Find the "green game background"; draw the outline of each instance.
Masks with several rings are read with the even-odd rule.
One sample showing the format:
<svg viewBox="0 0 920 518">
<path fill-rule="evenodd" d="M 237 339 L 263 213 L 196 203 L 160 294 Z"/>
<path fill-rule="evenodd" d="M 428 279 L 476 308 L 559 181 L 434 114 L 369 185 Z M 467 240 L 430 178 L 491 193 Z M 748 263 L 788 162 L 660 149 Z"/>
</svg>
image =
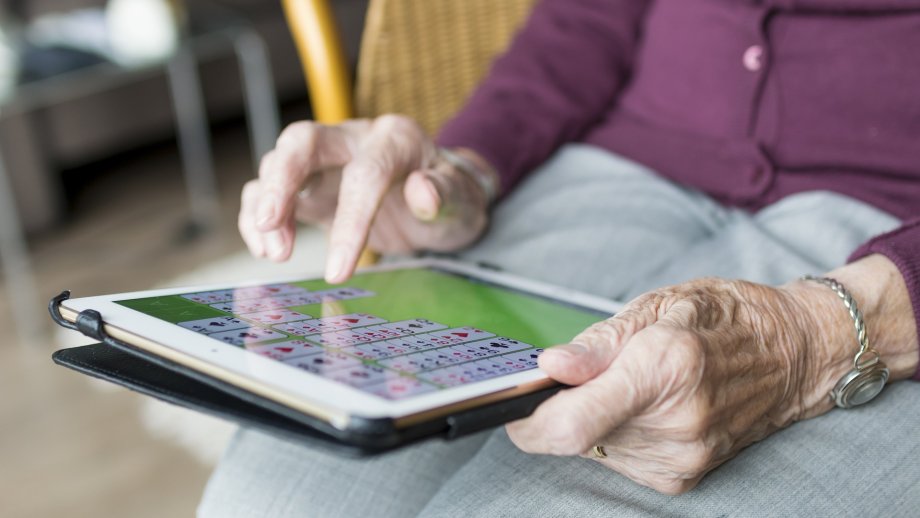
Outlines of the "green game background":
<svg viewBox="0 0 920 518">
<path fill-rule="evenodd" d="M 331 285 L 321 280 L 290 282 L 314 292 L 343 286 L 357 287 L 375 292 L 377 296 L 288 308 L 316 317 L 353 313 L 369 313 L 392 322 L 416 318 L 424 318 L 453 327 L 471 326 L 540 347 L 548 347 L 566 342 L 592 324 L 605 318 L 606 314 L 557 302 L 442 271 L 418 268 L 357 274 L 343 285 Z M 194 302 L 175 295 L 118 301 L 116 303 L 171 323 L 228 315 L 207 305 Z"/>
</svg>

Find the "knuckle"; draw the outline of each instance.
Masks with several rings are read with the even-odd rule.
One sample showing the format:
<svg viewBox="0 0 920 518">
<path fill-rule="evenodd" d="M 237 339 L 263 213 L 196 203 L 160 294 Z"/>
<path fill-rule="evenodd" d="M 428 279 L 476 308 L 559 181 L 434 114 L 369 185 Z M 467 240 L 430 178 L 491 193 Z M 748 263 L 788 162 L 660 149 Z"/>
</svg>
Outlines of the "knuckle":
<svg viewBox="0 0 920 518">
<path fill-rule="evenodd" d="M 642 294 L 627 303 L 615 318 L 642 321 L 648 320 L 650 318 L 655 320 L 660 316 L 670 297 L 666 289 L 662 289 Z"/>
<path fill-rule="evenodd" d="M 693 333 L 688 331 L 680 331 L 664 356 L 665 368 L 673 374 L 678 386 L 695 392 L 700 388 L 705 377 L 705 372 L 707 365 L 705 348 L 701 339 Z"/>
<path fill-rule="evenodd" d="M 677 496 L 685 493 L 694 487 L 695 483 L 687 480 L 674 477 L 662 477 L 647 481 L 647 485 L 656 491 L 663 494 L 671 496 Z"/>
<path fill-rule="evenodd" d="M 244 184 L 241 193 L 241 200 L 242 204 L 246 204 L 248 200 L 252 199 L 258 196 L 261 190 L 260 184 L 258 180 L 250 180 Z"/>
<path fill-rule="evenodd" d="M 376 118 L 374 124 L 382 130 L 401 132 L 419 132 L 419 125 L 411 118 L 404 115 L 396 114 L 383 114 Z"/>
<path fill-rule="evenodd" d="M 260 160 L 259 167 L 259 171 L 263 171 L 267 169 L 270 165 L 272 160 L 276 154 L 276 150 L 270 150 L 263 155 Z"/>
<path fill-rule="evenodd" d="M 308 121 L 298 121 L 288 125 L 280 134 L 276 143 L 278 147 L 303 144 L 308 143 L 315 137 L 317 126 L 315 123 Z"/>
<path fill-rule="evenodd" d="M 634 334 L 642 327 L 642 323 L 628 315 L 621 315 L 598 322 L 592 325 L 573 339 L 573 342 L 580 342 L 589 345 L 596 345 L 612 347 L 623 340 Z"/>
<path fill-rule="evenodd" d="M 713 463 L 715 456 L 714 450 L 701 441 L 697 441 L 690 444 L 681 455 L 680 460 L 681 467 L 684 474 L 694 477 L 706 472 Z"/>
<path fill-rule="evenodd" d="M 710 433 L 713 422 L 713 415 L 708 404 L 703 397 L 695 397 L 687 406 L 688 410 L 683 419 L 682 427 L 685 437 L 691 440 L 697 441 L 701 441 Z M 692 447 L 691 453 L 702 455 L 700 450 L 703 446 L 702 441 L 698 444 Z M 712 452 L 707 450 L 706 456 L 712 457 Z"/>
<path fill-rule="evenodd" d="M 402 160 L 409 162 L 416 162 L 422 158 L 418 155 L 421 151 L 419 145 L 429 140 L 424 130 L 414 119 L 400 115 L 388 114 L 377 118 L 374 123 L 374 133 L 387 135 L 387 141 L 392 146 L 391 151 Z"/>
<path fill-rule="evenodd" d="M 333 128 L 337 128 L 344 131 L 361 132 L 365 132 L 369 130 L 373 124 L 374 119 L 366 117 L 361 117 L 357 118 L 354 118 L 343 121 Z"/>
<path fill-rule="evenodd" d="M 640 295 L 628 303 L 626 309 L 634 309 L 650 307 L 656 309 L 667 298 L 668 294 L 665 290 L 657 290 L 649 292 Z"/>
<path fill-rule="evenodd" d="M 615 339 L 623 334 L 624 320 L 619 320 L 615 318 L 611 318 L 595 323 L 583 332 L 578 335 L 579 338 L 585 338 L 591 341 L 607 341 Z"/>
</svg>

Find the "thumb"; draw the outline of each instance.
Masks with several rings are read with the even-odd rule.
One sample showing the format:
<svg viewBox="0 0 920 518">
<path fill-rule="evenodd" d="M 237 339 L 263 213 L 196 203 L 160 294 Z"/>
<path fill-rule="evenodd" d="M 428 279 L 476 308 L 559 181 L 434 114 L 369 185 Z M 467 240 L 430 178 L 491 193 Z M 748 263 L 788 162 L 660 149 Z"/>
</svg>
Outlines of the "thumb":
<svg viewBox="0 0 920 518">
<path fill-rule="evenodd" d="M 567 344 L 552 347 L 539 356 L 538 361 L 540 367 L 552 378 L 560 382 L 570 385 L 580 385 L 592 379 L 605 370 L 613 360 L 613 355 L 608 351 L 612 348 L 587 345 L 583 343 L 574 342 Z"/>
<path fill-rule="evenodd" d="M 631 305 L 616 315 L 593 325 L 575 337 L 571 343 L 548 348 L 538 359 L 539 365 L 551 378 L 568 385 L 580 385 L 596 377 L 607 369 L 619 354 L 625 344 L 637 333 L 652 324 L 656 319 L 655 312 L 646 307 Z"/>
<path fill-rule="evenodd" d="M 440 218 L 447 218 L 459 221 L 473 221 L 478 216 L 486 212 L 488 201 L 481 187 L 465 173 L 446 163 L 442 163 L 434 167 L 413 172 L 407 177 L 404 192 L 406 202 L 413 215 L 420 221 L 430 222 Z"/>
<path fill-rule="evenodd" d="M 407 205 L 414 217 L 423 222 L 433 221 L 438 215 L 443 204 L 443 198 L 432 179 L 434 170 L 425 170 L 415 171 L 408 176 L 404 187 L 404 195 Z"/>
</svg>

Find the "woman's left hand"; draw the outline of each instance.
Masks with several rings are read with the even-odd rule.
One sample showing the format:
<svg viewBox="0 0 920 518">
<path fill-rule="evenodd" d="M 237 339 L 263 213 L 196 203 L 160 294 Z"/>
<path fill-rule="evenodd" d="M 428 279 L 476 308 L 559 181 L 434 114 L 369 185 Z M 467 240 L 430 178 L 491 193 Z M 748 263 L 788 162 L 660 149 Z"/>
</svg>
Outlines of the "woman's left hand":
<svg viewBox="0 0 920 518">
<path fill-rule="evenodd" d="M 649 293 L 631 302 L 616 316 L 592 326 L 567 344 L 549 349 L 540 357 L 540 367 L 556 380 L 576 387 L 562 391 L 542 404 L 531 417 L 508 425 L 509 436 L 520 449 L 532 453 L 588 456 L 639 483 L 664 493 L 677 494 L 692 489 L 707 472 L 736 454 L 742 448 L 795 421 L 828 411 L 833 405 L 826 394 L 850 367 L 857 347 L 852 321 L 834 292 L 816 283 L 800 281 L 778 288 L 738 281 L 703 279 Z M 892 377 L 909 375 L 911 354 L 916 357 L 916 335 L 906 291 L 893 295 L 904 297 L 908 325 L 898 332 L 908 337 Z M 597 459 L 591 448 L 600 444 L 608 456 Z M 887 279 L 905 289 L 896 269 Z"/>
</svg>

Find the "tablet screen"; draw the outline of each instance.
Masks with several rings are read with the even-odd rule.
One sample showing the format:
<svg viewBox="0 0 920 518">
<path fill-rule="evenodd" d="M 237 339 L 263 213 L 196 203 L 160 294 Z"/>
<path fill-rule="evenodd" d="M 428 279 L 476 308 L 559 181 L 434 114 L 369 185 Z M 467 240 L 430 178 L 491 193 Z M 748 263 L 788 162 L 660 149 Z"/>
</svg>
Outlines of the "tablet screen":
<svg viewBox="0 0 920 518">
<path fill-rule="evenodd" d="M 607 317 L 606 313 L 539 296 L 436 268 L 413 268 L 357 274 L 345 284 L 335 286 L 315 280 L 115 301 L 118 304 L 209 337 L 229 347 L 237 347 L 388 399 L 395 400 L 536 368 L 536 358 L 544 348 L 567 341 L 588 326 Z"/>
</svg>

